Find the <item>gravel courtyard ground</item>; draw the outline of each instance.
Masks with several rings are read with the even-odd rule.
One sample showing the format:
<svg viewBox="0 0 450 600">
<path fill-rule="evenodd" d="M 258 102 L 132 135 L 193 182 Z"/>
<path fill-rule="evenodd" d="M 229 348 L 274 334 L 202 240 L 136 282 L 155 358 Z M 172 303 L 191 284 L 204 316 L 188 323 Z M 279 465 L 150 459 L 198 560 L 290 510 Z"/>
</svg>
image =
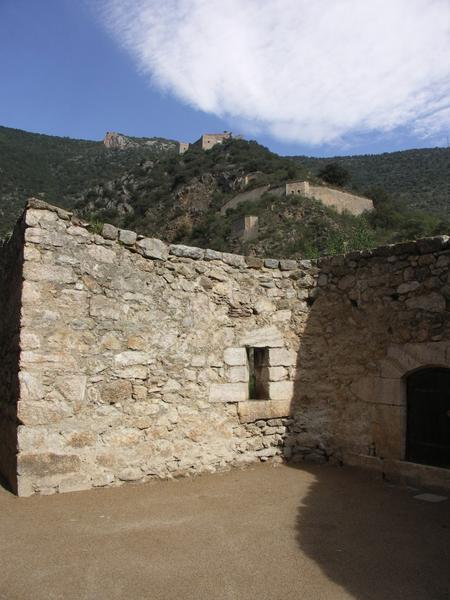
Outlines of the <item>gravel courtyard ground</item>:
<svg viewBox="0 0 450 600">
<path fill-rule="evenodd" d="M 143 485 L 22 499 L 0 489 L 0 599 L 5 600 L 173 600 L 292 600 L 450 600 L 450 500 L 429 502 L 413 497 L 423 491 L 391 486 L 355 469 L 324 466 L 306 468 L 267 465 L 177 481 L 164 481 Z"/>
</svg>

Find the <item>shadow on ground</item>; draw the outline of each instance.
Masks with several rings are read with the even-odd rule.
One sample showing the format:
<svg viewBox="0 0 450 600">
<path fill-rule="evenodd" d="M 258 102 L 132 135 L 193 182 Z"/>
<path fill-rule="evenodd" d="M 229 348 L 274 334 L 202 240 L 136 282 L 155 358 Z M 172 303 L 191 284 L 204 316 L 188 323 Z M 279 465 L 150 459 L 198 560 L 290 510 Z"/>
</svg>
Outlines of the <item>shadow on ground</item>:
<svg viewBox="0 0 450 600">
<path fill-rule="evenodd" d="M 450 499 L 439 503 L 432 503 L 413 498 L 421 491 L 389 485 L 358 469 L 337 467 L 307 467 L 303 465 L 297 468 L 314 474 L 315 480 L 298 509 L 296 524 L 296 536 L 300 551 L 315 562 L 327 578 L 342 588 L 356 600 L 448 600 L 450 596 Z"/>
</svg>

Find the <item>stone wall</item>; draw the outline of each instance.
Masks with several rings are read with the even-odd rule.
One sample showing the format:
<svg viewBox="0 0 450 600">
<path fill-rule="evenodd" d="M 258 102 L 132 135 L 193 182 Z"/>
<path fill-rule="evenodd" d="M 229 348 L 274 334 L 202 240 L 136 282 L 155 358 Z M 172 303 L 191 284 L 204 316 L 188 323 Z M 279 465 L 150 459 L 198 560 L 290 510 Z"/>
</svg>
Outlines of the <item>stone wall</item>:
<svg viewBox="0 0 450 600">
<path fill-rule="evenodd" d="M 18 408 L 18 494 L 49 493 L 214 471 L 258 461 L 286 459 L 370 465 L 382 471 L 403 468 L 405 429 L 405 375 L 418 368 L 432 365 L 450 367 L 449 282 L 450 245 L 447 237 L 421 240 L 360 253 L 311 261 L 259 259 L 164 243 L 105 225 L 101 236 L 65 211 L 31 200 L 24 217 L 25 235 L 20 352 L 20 400 Z M 8 457 L 16 451 L 11 439 Z"/>
<path fill-rule="evenodd" d="M 306 261 L 301 270 L 295 261 L 262 260 L 175 245 L 167 246 L 159 240 L 136 238 L 136 234 L 105 225 L 102 236 L 93 233 L 67 214 L 33 201 L 25 215 L 26 222 L 21 367 L 21 378 L 26 384 L 19 408 L 18 460 L 19 494 L 46 493 L 220 469 L 280 455 L 293 392 L 298 337 L 294 332 L 306 320 L 308 291 L 314 286 L 313 267 Z M 249 375 L 246 347 L 267 348 L 267 397 L 255 402 L 249 401 Z"/>
<path fill-rule="evenodd" d="M 232 137 L 232 134 L 229 132 L 222 132 L 224 133 L 210 134 L 204 134 L 192 145 L 198 146 L 204 150 L 208 150 L 218 144 L 222 143 L 223 141 Z"/>
<path fill-rule="evenodd" d="M 17 471 L 16 456 L 17 434 L 17 405 L 19 394 L 19 342 L 22 284 L 23 242 L 23 228 L 21 222 L 16 227 L 10 240 L 0 247 L 0 476 L 12 490 L 17 491 Z"/>
<path fill-rule="evenodd" d="M 316 186 L 312 185 L 307 181 L 286 182 L 285 189 L 286 196 L 293 195 L 300 195 L 319 200 L 327 206 L 333 207 L 336 211 L 340 213 L 344 211 L 348 211 L 352 214 L 358 215 L 366 211 L 374 210 L 373 203 L 370 199 L 332 188 L 324 186 Z"/>
<path fill-rule="evenodd" d="M 373 210 L 373 203 L 370 199 L 327 187 L 323 186 L 311 186 L 310 184 L 309 196 L 321 201 L 325 205 L 333 207 L 339 212 L 347 211 L 357 216 L 365 211 Z"/>
<path fill-rule="evenodd" d="M 422 367 L 450 367 L 450 314 L 448 307 L 450 296 L 449 274 L 450 254 L 449 238 L 444 236 L 399 244 L 359 253 L 320 260 L 317 299 L 311 308 L 298 359 L 306 391 L 304 400 L 298 400 L 301 411 L 302 401 L 331 412 L 329 424 L 324 428 L 321 441 L 329 453 L 341 461 L 368 465 L 387 470 L 411 470 L 411 466 L 399 467 L 398 461 L 405 459 L 406 405 L 405 377 L 410 373 Z"/>
</svg>

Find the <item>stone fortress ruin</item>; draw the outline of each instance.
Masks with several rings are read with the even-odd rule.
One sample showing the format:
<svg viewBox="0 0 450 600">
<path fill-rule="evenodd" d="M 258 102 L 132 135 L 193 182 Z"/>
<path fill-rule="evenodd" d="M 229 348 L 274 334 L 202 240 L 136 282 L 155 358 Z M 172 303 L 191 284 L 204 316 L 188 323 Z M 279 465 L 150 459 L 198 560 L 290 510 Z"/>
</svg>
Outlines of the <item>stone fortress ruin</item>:
<svg viewBox="0 0 450 600">
<path fill-rule="evenodd" d="M 10 239 L 0 250 L 0 473 L 17 495 L 47 494 L 221 470 L 262 461 L 285 460 L 357 465 L 370 468 L 387 478 L 443 487 L 450 486 L 450 407 L 448 397 L 450 346 L 449 280 L 450 240 L 444 236 L 311 261 L 260 259 L 165 243 L 105 224 L 100 235 L 70 213 L 37 200 L 30 200 Z"/>
</svg>

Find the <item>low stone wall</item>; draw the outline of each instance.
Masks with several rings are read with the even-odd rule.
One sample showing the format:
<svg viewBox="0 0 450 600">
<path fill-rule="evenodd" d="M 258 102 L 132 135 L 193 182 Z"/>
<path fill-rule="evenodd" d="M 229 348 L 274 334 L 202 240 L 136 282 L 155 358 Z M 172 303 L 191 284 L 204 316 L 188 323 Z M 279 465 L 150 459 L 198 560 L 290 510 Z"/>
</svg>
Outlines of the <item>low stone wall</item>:
<svg viewBox="0 0 450 600">
<path fill-rule="evenodd" d="M 9 286 L 7 305 L 21 308 L 20 359 L 20 399 L 17 410 L 18 494 L 58 492 L 213 471 L 258 461 L 286 459 L 374 464 L 404 460 L 406 416 L 405 376 L 415 369 L 432 365 L 450 367 L 450 320 L 448 312 L 450 247 L 447 236 L 314 261 L 259 259 L 170 244 L 105 225 L 100 236 L 70 214 L 37 201 L 30 202 L 18 231 L 25 229 L 23 289 L 17 299 L 17 281 Z M 5 457 L 15 455 L 16 444 L 9 440 Z M 20 272 L 11 252 L 9 272 Z M 18 317 L 4 319 L 14 331 Z"/>
</svg>

